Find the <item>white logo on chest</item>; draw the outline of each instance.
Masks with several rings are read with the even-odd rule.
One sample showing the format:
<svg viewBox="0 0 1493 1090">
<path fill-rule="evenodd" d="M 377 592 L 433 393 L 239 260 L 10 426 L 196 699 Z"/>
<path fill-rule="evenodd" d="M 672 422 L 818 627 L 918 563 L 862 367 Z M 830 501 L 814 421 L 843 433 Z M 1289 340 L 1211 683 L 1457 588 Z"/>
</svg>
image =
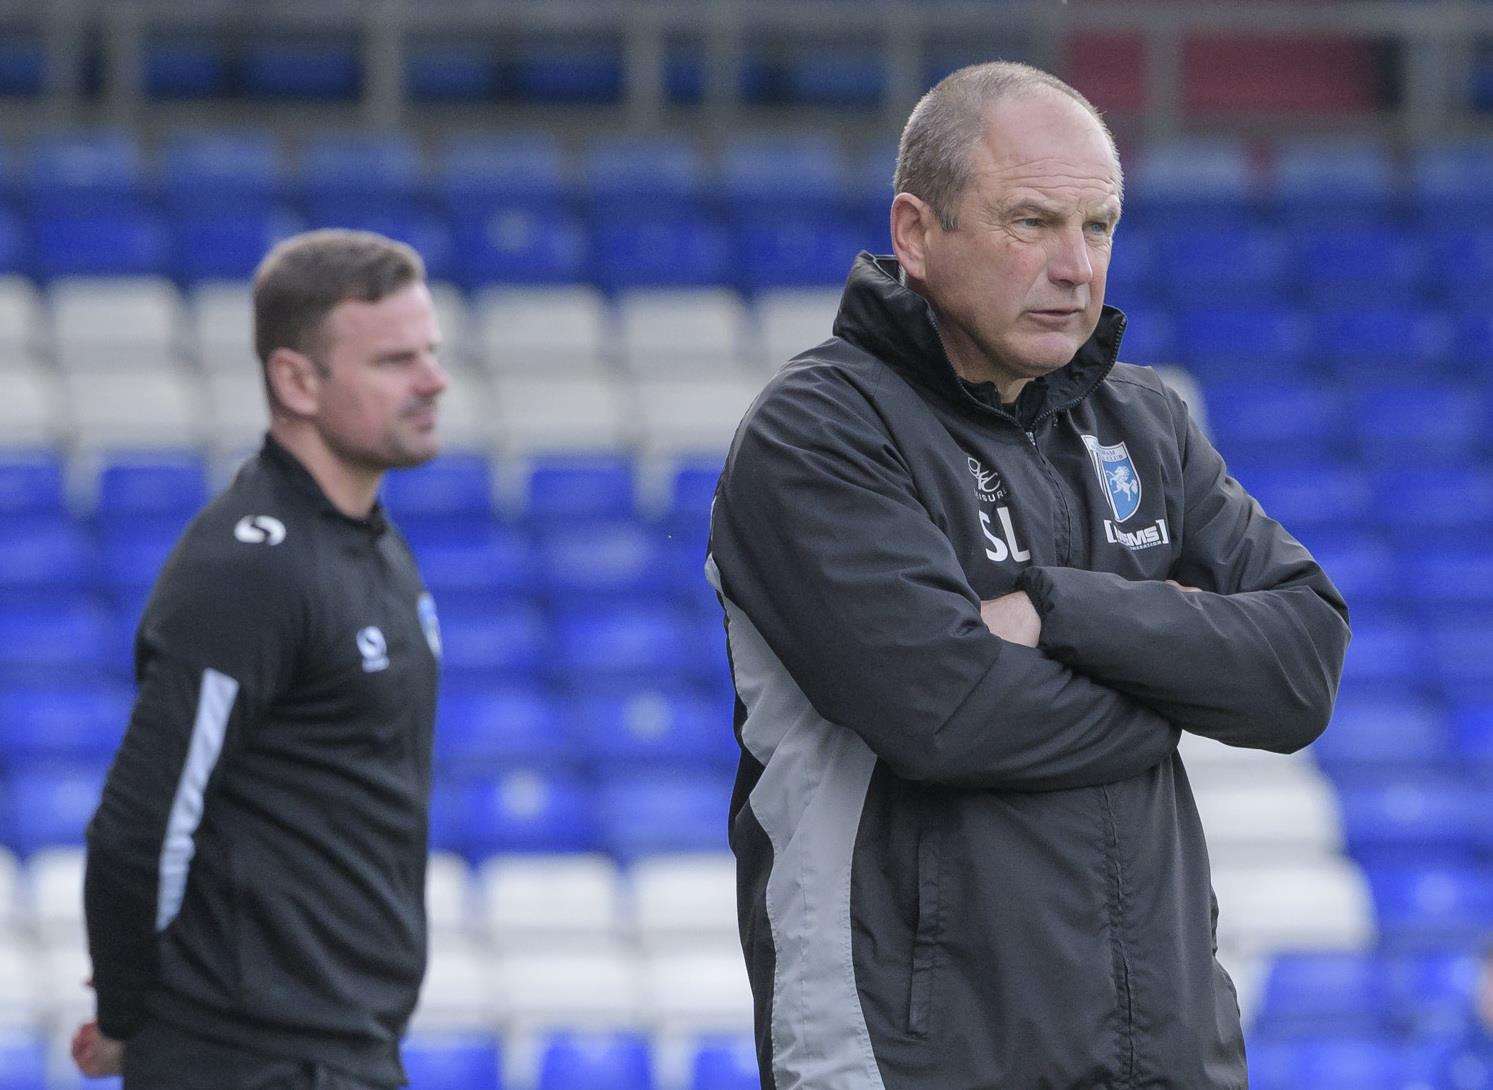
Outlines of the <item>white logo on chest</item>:
<svg viewBox="0 0 1493 1090">
<path fill-rule="evenodd" d="M 992 523 L 990 514 L 982 509 L 978 514 L 984 535 L 990 546 L 984 550 L 987 558 L 998 563 L 1011 559 L 1021 563 L 1030 559 L 1030 552 L 1021 548 L 1017 542 L 1009 506 L 996 507 L 994 514 L 999 523 L 999 533 Z M 988 469 L 976 458 L 967 456 L 967 467 L 977 483 L 976 498 L 985 503 L 995 503 L 1008 498 L 1007 487 L 997 471 Z"/>
<path fill-rule="evenodd" d="M 249 515 L 240 519 L 234 529 L 234 536 L 240 542 L 252 544 L 266 544 L 273 546 L 280 544 L 286 537 L 286 528 L 283 522 L 271 516 L 261 515 Z"/>
<path fill-rule="evenodd" d="M 362 659 L 362 668 L 366 674 L 386 669 L 390 664 L 387 652 L 387 645 L 384 635 L 377 626 L 369 626 L 357 631 L 356 644 Z"/>
</svg>

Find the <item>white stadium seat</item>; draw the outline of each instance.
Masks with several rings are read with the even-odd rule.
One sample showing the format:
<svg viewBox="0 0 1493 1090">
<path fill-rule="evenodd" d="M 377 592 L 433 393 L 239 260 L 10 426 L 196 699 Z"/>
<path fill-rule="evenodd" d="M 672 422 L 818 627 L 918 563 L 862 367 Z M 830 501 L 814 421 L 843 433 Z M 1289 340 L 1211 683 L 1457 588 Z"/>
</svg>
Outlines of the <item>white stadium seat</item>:
<svg viewBox="0 0 1493 1090">
<path fill-rule="evenodd" d="M 235 455 L 258 449 L 269 421 L 264 385 L 261 373 L 257 368 L 250 373 L 242 369 L 209 374 L 204 380 L 206 417 L 208 422 L 208 436 L 211 446 L 221 454 Z"/>
<path fill-rule="evenodd" d="M 25 898 L 20 865 L 15 856 L 8 848 L 0 844 L 0 932 L 9 932 L 17 929 L 25 917 L 29 915 L 29 902 Z"/>
<path fill-rule="evenodd" d="M 182 308 L 176 288 L 164 278 L 80 278 L 61 278 L 50 289 L 54 354 L 59 366 L 71 370 L 166 368 L 177 364 L 180 354 Z"/>
<path fill-rule="evenodd" d="M 0 276 L 0 358 L 8 367 L 46 357 L 50 350 L 50 335 L 40 294 L 30 280 L 18 275 Z"/>
<path fill-rule="evenodd" d="M 585 1029 L 636 1026 L 646 1022 L 638 956 L 622 946 L 557 952 L 515 953 L 500 957 L 497 970 L 498 992 L 504 999 L 506 1024 L 516 1033 L 551 1028 Z"/>
<path fill-rule="evenodd" d="M 626 367 L 636 376 L 665 377 L 708 377 L 740 372 L 748 355 L 746 347 L 753 337 L 748 312 L 737 293 L 724 289 L 672 290 L 647 289 L 624 293 L 618 300 L 619 335 Z"/>
<path fill-rule="evenodd" d="M 593 287 L 581 285 L 544 288 L 489 287 L 476 294 L 472 306 L 478 353 L 486 366 L 494 371 L 548 376 L 609 371 L 608 354 L 612 337 L 610 316 L 603 296 Z"/>
<path fill-rule="evenodd" d="M 1328 784 L 1303 777 L 1284 777 L 1278 781 L 1269 778 L 1257 783 L 1220 784 L 1196 791 L 1196 799 L 1213 862 L 1217 865 L 1273 860 L 1277 861 L 1322 859 L 1340 854 L 1343 847 L 1342 820 L 1335 793 Z"/>
<path fill-rule="evenodd" d="M 46 848 L 31 856 L 24 868 L 24 882 L 33 931 L 45 945 L 85 943 L 83 896 L 85 857 L 82 848 Z"/>
<path fill-rule="evenodd" d="M 35 1025 L 41 1007 L 39 960 L 36 950 L 27 943 L 0 943 L 0 1026 L 10 1027 Z"/>
<path fill-rule="evenodd" d="M 207 431 L 199 385 L 194 376 L 179 370 L 164 369 L 130 374 L 116 371 L 71 372 L 64 377 L 65 400 L 71 412 L 74 441 L 81 447 L 99 449 L 140 448 L 193 445 L 202 440 Z"/>
<path fill-rule="evenodd" d="M 626 446 L 634 439 L 633 404 L 630 386 L 611 377 L 579 374 L 562 377 L 495 376 L 494 383 L 495 418 L 494 441 L 501 450 L 512 454 L 558 452 L 577 450 L 615 450 Z"/>
<path fill-rule="evenodd" d="M 727 852 L 646 857 L 634 864 L 629 873 L 634 925 L 643 949 L 663 953 L 689 946 L 726 947 L 739 946 L 736 897 L 736 869 L 734 857 Z"/>
<path fill-rule="evenodd" d="M 1376 931 L 1372 899 L 1365 878 L 1357 865 L 1345 859 L 1327 859 L 1308 862 L 1261 863 L 1213 868 L 1213 883 L 1219 903 L 1219 947 L 1239 956 L 1281 950 L 1337 949 L 1358 950 L 1374 944 Z"/>
<path fill-rule="evenodd" d="M 501 1009 L 501 994 L 497 989 L 493 956 L 485 946 L 438 933 L 431 936 L 427 968 L 413 1022 L 421 1030 L 472 1029 L 490 1027 L 497 1023 Z"/>
<path fill-rule="evenodd" d="M 426 907 L 428 924 L 433 933 L 454 936 L 469 936 L 474 933 L 475 893 L 471 870 L 464 858 L 454 853 L 437 851 L 428 858 L 426 877 Z"/>
<path fill-rule="evenodd" d="M 205 371 L 216 371 L 252 369 L 257 372 L 260 366 L 253 346 L 253 315 L 251 289 L 247 282 L 239 281 L 203 282 L 193 289 L 189 302 L 191 335 L 190 352 Z"/>
<path fill-rule="evenodd" d="M 829 338 L 840 301 L 839 289 L 809 290 L 776 289 L 762 292 L 757 298 L 756 309 L 760 335 L 758 364 L 774 372 L 793 357 Z"/>
<path fill-rule="evenodd" d="M 724 455 L 744 414 L 761 390 L 762 382 L 758 377 L 711 376 L 695 378 L 641 380 L 636 387 L 637 409 L 643 432 L 642 441 L 646 452 L 667 455 L 683 453 Z"/>
<path fill-rule="evenodd" d="M 544 947 L 573 949 L 580 945 L 610 947 L 620 940 L 626 925 L 621 880 L 612 859 L 600 854 L 496 856 L 483 864 L 480 874 L 484 919 L 492 939 L 505 951 L 533 950 Z"/>
<path fill-rule="evenodd" d="M 40 948 L 38 961 L 42 976 L 37 989 L 37 999 L 46 1018 L 55 1024 L 75 1026 L 94 1017 L 95 1003 L 93 992 L 86 982 L 92 977 L 92 965 L 85 942 L 80 941 L 45 944 Z"/>
<path fill-rule="evenodd" d="M 451 283 L 438 281 L 429 283 L 443 346 L 440 358 L 448 365 L 464 365 L 474 360 L 475 354 L 472 339 L 471 321 L 465 296 L 459 287 Z"/>
<path fill-rule="evenodd" d="M 703 1033 L 725 1033 L 750 1031 L 753 1023 L 753 1000 L 739 944 L 716 948 L 654 954 L 644 962 L 645 992 L 649 1020 L 658 1032 L 665 1034 Z"/>
<path fill-rule="evenodd" d="M 480 370 L 447 364 L 448 385 L 439 402 L 438 433 L 446 449 L 469 449 L 484 450 L 491 445 L 494 435 L 493 396 L 487 376 Z"/>
<path fill-rule="evenodd" d="M 7 361 L 0 365 L 0 437 L 0 447 L 35 447 L 57 442 L 66 436 L 66 423 L 61 414 L 62 399 L 57 378 L 52 372 L 37 366 L 14 365 Z"/>
</svg>

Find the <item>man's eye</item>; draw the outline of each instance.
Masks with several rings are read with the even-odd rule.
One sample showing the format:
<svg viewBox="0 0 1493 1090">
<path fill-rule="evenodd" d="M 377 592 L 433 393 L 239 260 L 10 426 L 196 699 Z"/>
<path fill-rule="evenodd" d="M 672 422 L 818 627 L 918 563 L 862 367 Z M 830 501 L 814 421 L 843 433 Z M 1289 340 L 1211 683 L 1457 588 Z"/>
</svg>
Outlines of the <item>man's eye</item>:
<svg viewBox="0 0 1493 1090">
<path fill-rule="evenodd" d="M 1043 226 L 1044 222 L 1042 219 L 1034 217 L 1025 217 L 1018 221 L 1019 225 L 1024 227 L 1037 228 Z"/>
<path fill-rule="evenodd" d="M 1090 232 L 1101 235 L 1106 235 L 1110 234 L 1111 228 L 1107 222 L 1103 221 L 1093 221 L 1088 225 Z"/>
</svg>

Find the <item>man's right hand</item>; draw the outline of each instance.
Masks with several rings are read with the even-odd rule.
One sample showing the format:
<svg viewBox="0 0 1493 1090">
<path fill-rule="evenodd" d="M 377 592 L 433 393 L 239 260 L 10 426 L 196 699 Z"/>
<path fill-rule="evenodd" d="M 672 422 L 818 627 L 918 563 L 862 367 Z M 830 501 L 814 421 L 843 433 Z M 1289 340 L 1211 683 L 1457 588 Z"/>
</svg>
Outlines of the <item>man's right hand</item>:
<svg viewBox="0 0 1493 1090">
<path fill-rule="evenodd" d="M 982 601 L 980 607 L 981 615 L 988 629 L 996 636 L 1008 642 L 1036 648 L 1041 636 L 1041 620 L 1027 593 L 1023 591 L 1016 591 L 992 600 Z"/>
<path fill-rule="evenodd" d="M 125 1046 L 124 1042 L 105 1037 L 101 1032 L 96 1021 L 91 1021 L 80 1026 L 71 1042 L 71 1055 L 80 1072 L 87 1078 L 98 1078 L 121 1074 Z"/>
</svg>

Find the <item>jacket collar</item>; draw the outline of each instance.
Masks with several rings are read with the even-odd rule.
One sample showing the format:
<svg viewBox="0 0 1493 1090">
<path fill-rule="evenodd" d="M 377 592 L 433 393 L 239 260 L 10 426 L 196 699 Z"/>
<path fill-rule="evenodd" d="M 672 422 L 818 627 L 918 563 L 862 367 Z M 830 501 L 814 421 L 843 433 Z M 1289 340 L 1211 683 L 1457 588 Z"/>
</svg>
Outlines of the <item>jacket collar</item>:
<svg viewBox="0 0 1493 1090">
<path fill-rule="evenodd" d="M 381 500 L 376 500 L 367 518 L 358 518 L 344 514 L 334 505 L 302 462 L 266 431 L 260 454 L 261 461 L 290 486 L 310 500 L 321 513 L 366 532 L 376 538 L 384 532 L 388 524 Z"/>
<path fill-rule="evenodd" d="M 896 258 L 862 252 L 852 266 L 833 328 L 834 334 L 873 354 L 909 380 L 956 403 L 977 406 L 982 410 L 1010 417 L 972 394 L 956 373 L 938 335 L 936 319 L 927 300 L 901 283 Z M 1113 367 L 1127 318 L 1118 309 L 1105 305 L 1095 331 L 1066 366 L 1045 377 L 1041 385 L 1042 403 L 1032 415 L 1037 418 L 1074 407 L 1096 388 Z"/>
</svg>

